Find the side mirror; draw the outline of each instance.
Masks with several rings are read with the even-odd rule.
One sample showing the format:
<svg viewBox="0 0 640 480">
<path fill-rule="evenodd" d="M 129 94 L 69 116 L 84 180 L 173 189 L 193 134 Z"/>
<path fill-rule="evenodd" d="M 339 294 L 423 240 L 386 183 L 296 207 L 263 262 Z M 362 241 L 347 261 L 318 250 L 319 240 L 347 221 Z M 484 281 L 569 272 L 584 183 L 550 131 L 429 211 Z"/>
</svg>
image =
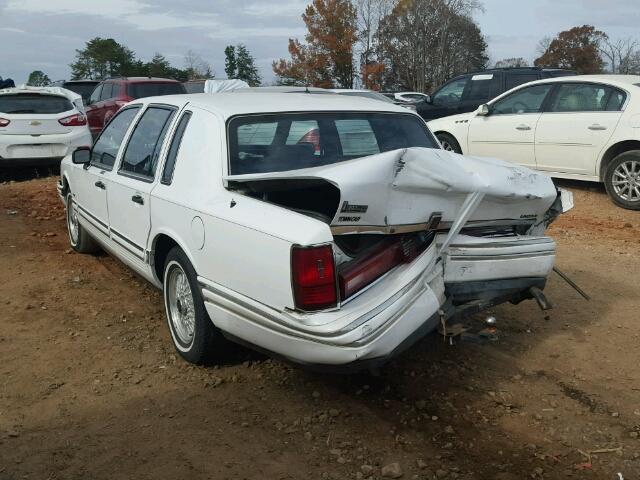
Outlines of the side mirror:
<svg viewBox="0 0 640 480">
<path fill-rule="evenodd" d="M 477 114 L 479 116 L 487 116 L 490 114 L 490 110 L 489 105 L 485 104 L 483 104 L 478 107 Z"/>
<path fill-rule="evenodd" d="M 79 147 L 72 153 L 72 162 L 76 164 L 89 165 L 91 158 L 91 147 Z"/>
<path fill-rule="evenodd" d="M 426 95 L 425 99 L 424 100 L 427 104 L 431 104 L 432 103 L 432 99 L 430 95 Z"/>
</svg>

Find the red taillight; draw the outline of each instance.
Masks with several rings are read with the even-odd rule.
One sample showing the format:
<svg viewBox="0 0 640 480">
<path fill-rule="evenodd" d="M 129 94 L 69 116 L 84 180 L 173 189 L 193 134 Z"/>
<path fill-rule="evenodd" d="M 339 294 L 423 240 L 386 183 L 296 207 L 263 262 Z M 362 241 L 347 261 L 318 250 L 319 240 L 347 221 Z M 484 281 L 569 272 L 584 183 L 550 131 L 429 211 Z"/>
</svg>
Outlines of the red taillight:
<svg viewBox="0 0 640 480">
<path fill-rule="evenodd" d="M 318 310 L 337 306 L 337 296 L 335 280 L 335 273 L 333 253 L 330 245 L 314 247 L 292 247 L 292 281 L 295 304 L 298 309 L 309 311 Z"/>
<path fill-rule="evenodd" d="M 9 125 L 10 123 L 10 119 L 0 118 L 0 127 L 5 127 Z"/>
<path fill-rule="evenodd" d="M 296 143 L 300 144 L 309 143 L 314 146 L 314 155 L 320 155 L 321 151 L 319 129 L 316 128 L 309 131 Z"/>
<path fill-rule="evenodd" d="M 403 245 L 399 240 L 382 241 L 377 245 L 362 259 L 350 262 L 341 269 L 338 276 L 341 299 L 346 299 L 390 270 L 394 267 L 405 261 L 405 257 Z"/>
<path fill-rule="evenodd" d="M 58 120 L 61 125 L 66 126 L 83 126 L 87 124 L 87 121 L 85 116 L 81 114 L 75 114 Z"/>
</svg>

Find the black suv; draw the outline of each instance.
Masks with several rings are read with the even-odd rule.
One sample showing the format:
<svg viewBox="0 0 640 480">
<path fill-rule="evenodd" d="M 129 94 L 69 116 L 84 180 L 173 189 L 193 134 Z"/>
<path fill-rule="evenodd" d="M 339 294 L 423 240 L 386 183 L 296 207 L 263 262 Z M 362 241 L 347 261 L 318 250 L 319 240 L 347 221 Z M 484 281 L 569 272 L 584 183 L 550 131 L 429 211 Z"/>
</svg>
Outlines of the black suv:
<svg viewBox="0 0 640 480">
<path fill-rule="evenodd" d="M 537 67 L 521 67 L 517 68 L 499 68 L 473 72 L 455 77 L 443 85 L 431 95 L 430 100 L 416 104 L 418 113 L 427 121 L 447 116 L 473 111 L 483 104 L 503 93 L 519 85 L 536 80 L 554 77 L 577 75 L 573 71 L 561 69 L 544 69 Z"/>
</svg>

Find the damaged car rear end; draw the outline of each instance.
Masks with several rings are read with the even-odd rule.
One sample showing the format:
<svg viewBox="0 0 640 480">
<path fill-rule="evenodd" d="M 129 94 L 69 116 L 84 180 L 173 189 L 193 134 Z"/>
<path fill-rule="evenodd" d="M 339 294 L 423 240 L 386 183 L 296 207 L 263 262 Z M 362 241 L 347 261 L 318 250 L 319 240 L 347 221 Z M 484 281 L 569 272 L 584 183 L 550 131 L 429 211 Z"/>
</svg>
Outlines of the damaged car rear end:
<svg viewBox="0 0 640 480">
<path fill-rule="evenodd" d="M 443 151 L 419 117 L 390 105 L 389 111 L 372 111 L 369 102 L 366 111 L 340 109 L 237 115 L 226 120 L 228 161 L 223 181 L 241 223 L 257 213 L 253 229 L 279 239 L 278 253 L 268 251 L 272 238 L 255 249 L 268 256 L 260 262 L 264 270 L 276 270 L 287 279 L 264 277 L 264 289 L 258 294 L 241 295 L 238 288 L 225 289 L 203 279 L 203 297 L 207 311 L 215 325 L 232 338 L 299 363 L 354 367 L 378 365 L 453 317 L 503 303 L 536 298 L 543 306 L 547 303 L 542 292 L 555 261 L 555 242 L 544 234 L 545 228 L 556 216 L 571 207 L 570 193 L 558 191 L 545 175 L 495 159 L 467 157 Z M 257 258 L 249 253 L 247 261 Z"/>
</svg>

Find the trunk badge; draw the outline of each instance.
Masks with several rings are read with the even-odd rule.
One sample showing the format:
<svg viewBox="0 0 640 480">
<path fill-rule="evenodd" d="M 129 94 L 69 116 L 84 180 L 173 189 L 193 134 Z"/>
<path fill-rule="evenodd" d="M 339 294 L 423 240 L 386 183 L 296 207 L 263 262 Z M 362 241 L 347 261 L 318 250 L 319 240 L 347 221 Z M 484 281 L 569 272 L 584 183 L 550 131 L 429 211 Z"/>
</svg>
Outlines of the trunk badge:
<svg viewBox="0 0 640 480">
<path fill-rule="evenodd" d="M 41 122 L 36 120 L 32 121 L 30 123 L 31 126 L 37 126 L 41 125 Z"/>
</svg>

